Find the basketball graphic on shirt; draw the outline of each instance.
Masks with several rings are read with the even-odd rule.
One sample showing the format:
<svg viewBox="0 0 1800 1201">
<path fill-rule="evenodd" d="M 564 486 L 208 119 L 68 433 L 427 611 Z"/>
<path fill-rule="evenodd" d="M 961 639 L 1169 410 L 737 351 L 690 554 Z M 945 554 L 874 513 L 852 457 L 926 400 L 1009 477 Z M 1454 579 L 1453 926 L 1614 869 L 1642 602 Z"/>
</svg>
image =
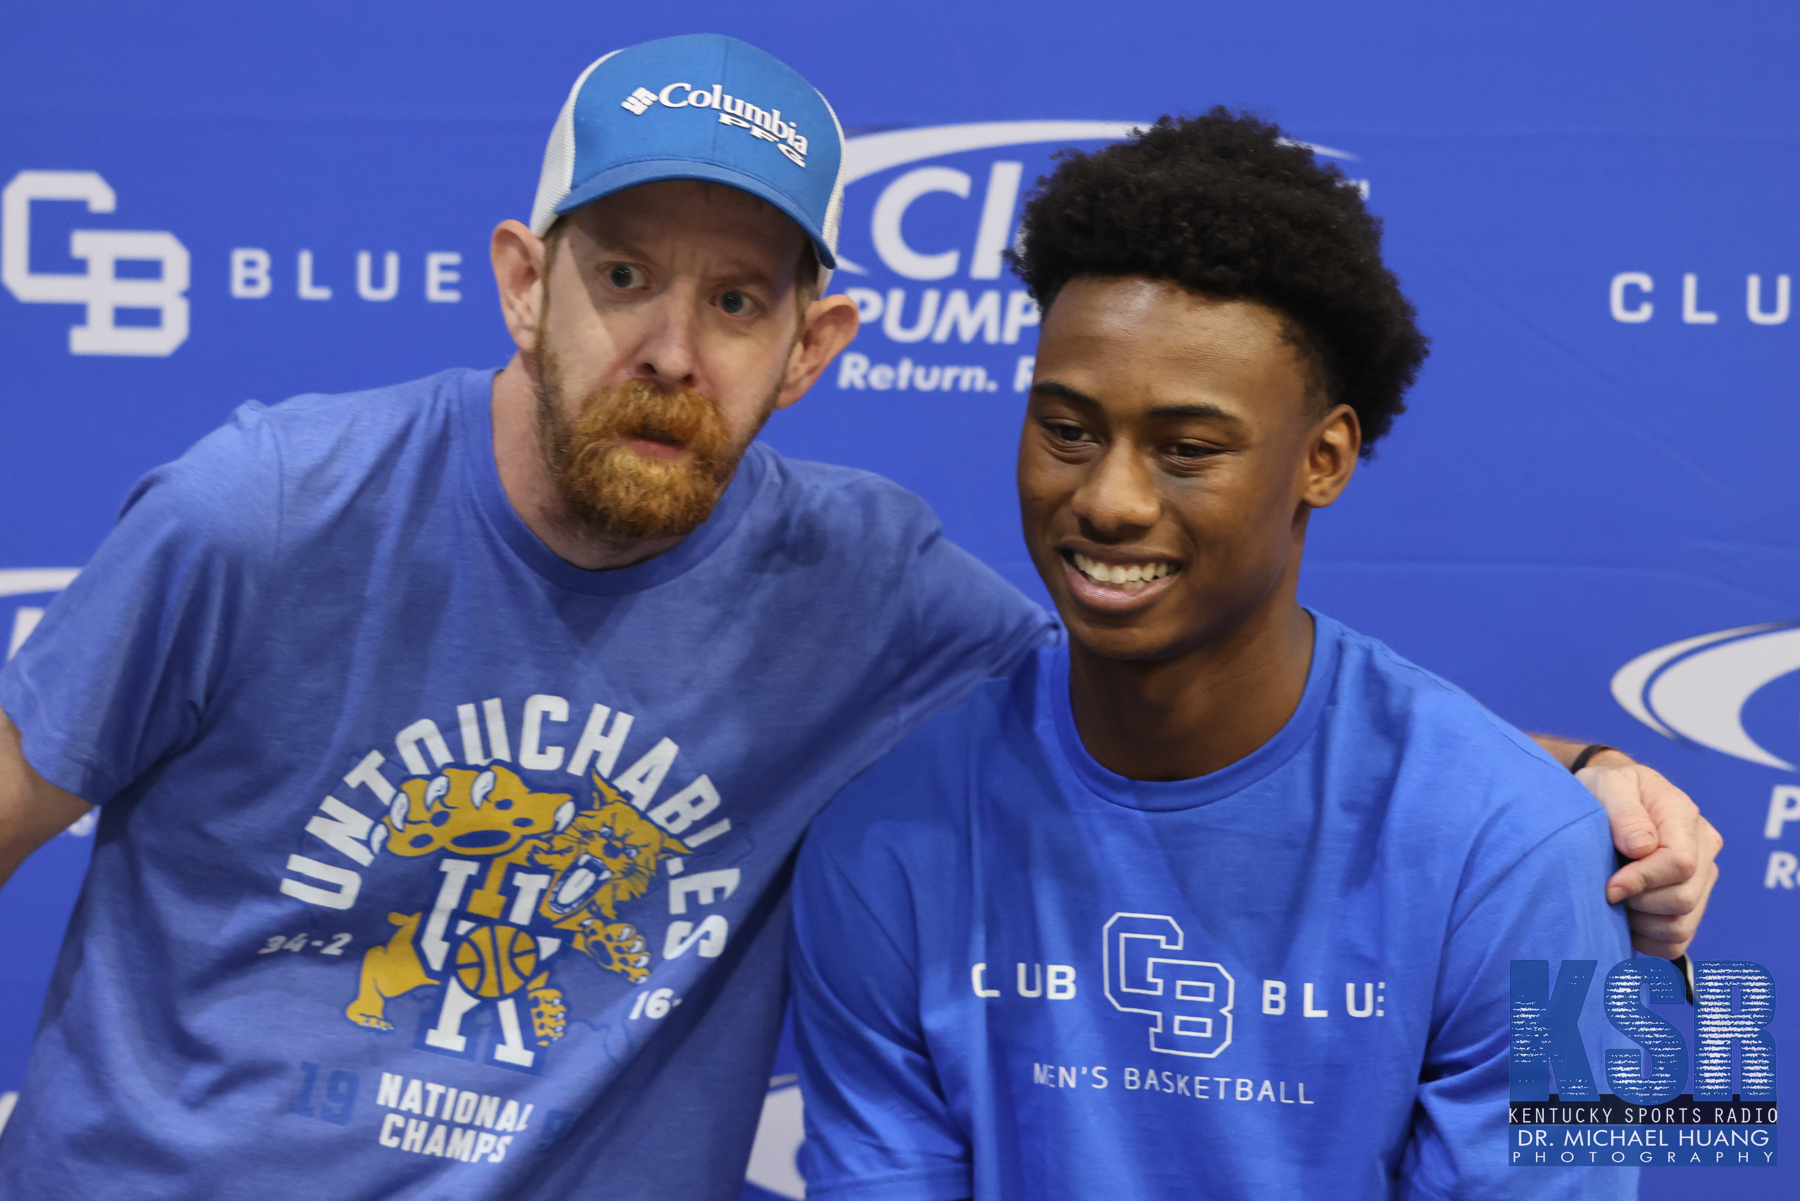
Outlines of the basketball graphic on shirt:
<svg viewBox="0 0 1800 1201">
<path fill-rule="evenodd" d="M 470 994 L 483 998 L 503 997 L 519 990 L 531 976 L 537 964 L 538 950 L 534 939 L 525 931 L 513 926 L 481 926 L 472 931 L 457 948 L 455 958 L 457 979 Z"/>
<path fill-rule="evenodd" d="M 582 961 L 638 984 L 650 976 L 650 941 L 621 912 L 645 897 L 664 860 L 693 850 L 640 812 L 596 771 L 586 806 L 570 794 L 532 786 L 536 781 L 492 761 L 467 766 L 444 763 L 434 773 L 412 777 L 395 789 L 386 814 L 365 837 L 371 856 L 441 859 L 431 907 L 391 912 L 392 936 L 364 952 L 356 997 L 345 1007 L 346 1018 L 371 1030 L 394 1030 L 391 1002 L 423 988 L 445 984 L 432 1011 L 423 1015 L 425 1049 L 463 1048 L 460 1024 L 488 1006 L 498 1038 L 486 1053 L 488 1063 L 534 1071 L 539 1051 L 566 1036 L 571 1007 L 561 977 Z"/>
</svg>

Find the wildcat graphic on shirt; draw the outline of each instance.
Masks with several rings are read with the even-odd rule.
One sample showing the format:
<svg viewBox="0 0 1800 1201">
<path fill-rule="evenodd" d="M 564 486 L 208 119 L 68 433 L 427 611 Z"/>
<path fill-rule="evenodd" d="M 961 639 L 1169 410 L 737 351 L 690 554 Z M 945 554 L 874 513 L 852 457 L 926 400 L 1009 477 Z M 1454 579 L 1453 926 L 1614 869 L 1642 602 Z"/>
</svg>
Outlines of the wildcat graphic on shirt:
<svg viewBox="0 0 1800 1201">
<path fill-rule="evenodd" d="M 618 919 L 620 907 L 645 895 L 663 857 L 690 849 L 637 812 L 611 785 L 594 772 L 589 804 L 579 808 L 571 794 L 534 791 L 518 774 L 496 762 L 486 767 L 444 767 L 432 776 L 409 778 L 395 791 L 387 817 L 369 834 L 374 851 L 412 858 L 441 855 L 442 881 L 431 909 L 387 915 L 396 930 L 386 944 L 370 948 L 363 958 L 357 994 L 344 1011 L 351 1022 L 380 1031 L 394 1029 L 385 1014 L 386 1001 L 424 987 L 444 986 L 444 1003 L 437 1025 L 423 1034 L 426 1045 L 456 1054 L 464 1049 L 461 1020 L 478 1005 L 493 1004 L 506 1038 L 492 1053 L 499 1062 L 529 1069 L 537 1056 L 523 1045 L 519 1000 L 528 1000 L 531 1036 L 545 1047 L 565 1033 L 567 1006 L 553 979 L 569 949 L 636 985 L 648 977 L 650 958 L 645 941 L 632 923 Z"/>
</svg>

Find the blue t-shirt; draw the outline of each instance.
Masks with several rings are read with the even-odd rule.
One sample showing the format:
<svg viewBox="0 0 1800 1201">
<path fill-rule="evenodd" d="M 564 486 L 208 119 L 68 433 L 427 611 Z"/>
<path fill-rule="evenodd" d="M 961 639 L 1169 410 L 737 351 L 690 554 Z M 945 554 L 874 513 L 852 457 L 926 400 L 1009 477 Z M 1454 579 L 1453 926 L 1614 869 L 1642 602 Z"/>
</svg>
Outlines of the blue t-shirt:
<svg viewBox="0 0 1800 1201">
<path fill-rule="evenodd" d="M 584 572 L 555 557 L 522 523 L 500 487 L 491 438 L 490 372 L 455 371 L 385 390 L 241 407 L 227 425 L 138 485 L 115 531 L 0 677 L 0 704 L 22 730 L 26 757 L 47 779 L 101 806 L 91 868 L 54 976 L 23 1090 L 0 1147 L 0 1195 L 96 1198 L 735 1198 L 780 1029 L 791 859 L 806 825 L 834 792 L 925 717 L 1015 664 L 1054 629 L 1044 613 L 946 539 L 925 503 L 878 477 L 750 449 L 710 519 L 671 551 L 621 571 Z"/>
<path fill-rule="evenodd" d="M 1303 699 L 1283 730 L 1253 754 L 1213 774 L 1180 782 L 1136 782 L 1101 767 L 1082 746 L 1069 711 L 1067 649 L 1048 649 L 922 727 L 840 794 L 808 835 L 795 883 L 795 1011 L 808 1137 L 801 1154 L 811 1197 L 863 1201 L 1143 1198 L 1617 1197 L 1635 1195 L 1636 1169 L 1507 1167 L 1509 959 L 1598 959 L 1603 970 L 1630 953 L 1624 917 L 1603 902 L 1612 856 L 1604 813 L 1568 773 L 1464 694 L 1327 618 L 1317 615 L 1315 646 Z M 1597 1004 L 1584 1032 L 1598 1064 Z"/>
</svg>

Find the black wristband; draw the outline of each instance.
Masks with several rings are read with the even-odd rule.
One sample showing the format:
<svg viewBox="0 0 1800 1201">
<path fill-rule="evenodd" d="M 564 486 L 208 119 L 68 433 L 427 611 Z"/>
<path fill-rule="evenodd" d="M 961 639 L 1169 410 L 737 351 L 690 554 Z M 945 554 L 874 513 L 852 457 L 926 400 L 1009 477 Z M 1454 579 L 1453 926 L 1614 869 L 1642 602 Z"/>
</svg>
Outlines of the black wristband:
<svg viewBox="0 0 1800 1201">
<path fill-rule="evenodd" d="M 1577 773 L 1588 765 L 1591 760 L 1599 754 L 1608 751 L 1613 751 L 1617 749 L 1604 744 L 1590 744 L 1579 753 L 1571 764 L 1569 769 L 1572 774 Z"/>
<path fill-rule="evenodd" d="M 1671 961 L 1682 974 L 1686 992 L 1687 1002 L 1691 1005 L 1695 1004 L 1693 966 L 1688 956 L 1684 954 Z"/>
</svg>

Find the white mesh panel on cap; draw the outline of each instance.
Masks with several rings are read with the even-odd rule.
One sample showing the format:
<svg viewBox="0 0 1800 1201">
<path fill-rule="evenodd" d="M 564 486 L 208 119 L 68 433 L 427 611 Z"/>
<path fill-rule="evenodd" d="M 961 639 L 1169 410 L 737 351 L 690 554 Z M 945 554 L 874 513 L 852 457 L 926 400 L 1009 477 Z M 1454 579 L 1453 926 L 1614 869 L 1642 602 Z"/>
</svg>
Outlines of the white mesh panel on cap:
<svg viewBox="0 0 1800 1201">
<path fill-rule="evenodd" d="M 593 71 L 603 63 L 621 51 L 615 50 L 594 61 L 577 78 L 553 126 L 545 152 L 531 215 L 530 228 L 538 237 L 543 237 L 556 219 L 556 207 L 571 191 L 575 153 L 573 125 L 573 110 L 582 88 Z"/>
<path fill-rule="evenodd" d="M 841 123 L 828 99 L 815 90 L 833 120 L 839 155 L 839 166 L 830 196 L 821 229 L 824 240 L 835 257 L 837 250 L 845 187 L 844 178 L 847 162 L 845 143 Z M 816 294 L 821 297 L 827 294 L 832 272 L 822 266 Z"/>
</svg>

